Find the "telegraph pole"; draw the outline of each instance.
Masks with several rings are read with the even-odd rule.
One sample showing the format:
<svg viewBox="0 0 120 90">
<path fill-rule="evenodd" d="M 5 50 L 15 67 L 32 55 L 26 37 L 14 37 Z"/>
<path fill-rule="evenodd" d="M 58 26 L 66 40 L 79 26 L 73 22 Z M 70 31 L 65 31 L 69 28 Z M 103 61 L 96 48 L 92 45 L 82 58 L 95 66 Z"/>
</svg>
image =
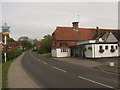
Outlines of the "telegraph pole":
<svg viewBox="0 0 120 90">
<path fill-rule="evenodd" d="M 2 27 L 2 34 L 4 37 L 4 57 L 5 63 L 7 60 L 7 35 L 9 38 L 9 30 L 10 26 L 9 26 L 5 23 Z"/>
</svg>

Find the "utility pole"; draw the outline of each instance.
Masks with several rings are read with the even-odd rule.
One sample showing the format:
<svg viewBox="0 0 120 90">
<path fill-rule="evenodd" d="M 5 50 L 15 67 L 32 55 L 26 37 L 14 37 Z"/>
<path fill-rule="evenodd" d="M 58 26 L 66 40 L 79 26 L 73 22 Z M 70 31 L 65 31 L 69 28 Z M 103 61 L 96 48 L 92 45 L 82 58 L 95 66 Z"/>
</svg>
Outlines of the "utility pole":
<svg viewBox="0 0 120 90">
<path fill-rule="evenodd" d="M 7 60 L 7 35 L 9 38 L 9 30 L 10 26 L 9 26 L 5 23 L 2 27 L 2 34 L 4 37 L 4 57 L 5 63 Z"/>
</svg>

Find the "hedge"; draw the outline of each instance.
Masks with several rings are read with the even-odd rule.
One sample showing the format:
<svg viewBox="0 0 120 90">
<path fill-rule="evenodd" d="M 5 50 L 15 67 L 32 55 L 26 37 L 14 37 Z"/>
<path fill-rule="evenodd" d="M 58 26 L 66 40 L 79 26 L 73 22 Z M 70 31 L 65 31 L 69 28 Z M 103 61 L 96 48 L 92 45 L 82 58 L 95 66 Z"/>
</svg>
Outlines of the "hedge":
<svg viewBox="0 0 120 90">
<path fill-rule="evenodd" d="M 22 51 L 20 50 L 10 50 L 12 51 L 7 51 L 7 60 L 10 60 L 15 58 L 21 54 L 22 54 Z M 3 55 L 3 62 L 4 60 L 4 53 Z"/>
</svg>

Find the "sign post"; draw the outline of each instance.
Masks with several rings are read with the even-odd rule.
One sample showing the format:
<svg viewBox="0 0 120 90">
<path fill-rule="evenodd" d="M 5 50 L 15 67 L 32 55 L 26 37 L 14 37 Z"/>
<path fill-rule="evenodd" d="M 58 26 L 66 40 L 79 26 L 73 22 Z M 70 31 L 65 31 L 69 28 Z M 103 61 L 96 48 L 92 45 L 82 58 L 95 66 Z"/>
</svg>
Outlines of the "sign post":
<svg viewBox="0 0 120 90">
<path fill-rule="evenodd" d="M 4 57 L 5 63 L 7 60 L 7 35 L 9 38 L 9 30 L 10 26 L 9 26 L 5 23 L 2 27 L 2 34 L 4 37 Z"/>
</svg>

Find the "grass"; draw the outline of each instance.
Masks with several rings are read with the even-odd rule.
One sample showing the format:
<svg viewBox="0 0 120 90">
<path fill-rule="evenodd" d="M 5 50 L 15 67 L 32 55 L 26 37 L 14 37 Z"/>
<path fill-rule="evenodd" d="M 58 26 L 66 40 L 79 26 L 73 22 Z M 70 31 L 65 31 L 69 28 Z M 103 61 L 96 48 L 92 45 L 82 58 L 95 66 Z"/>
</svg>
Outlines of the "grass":
<svg viewBox="0 0 120 90">
<path fill-rule="evenodd" d="M 39 55 L 44 56 L 48 58 L 49 58 L 53 57 L 51 55 L 51 53 L 44 53 Z"/>
<path fill-rule="evenodd" d="M 11 60 L 7 61 L 7 62 L 2 64 L 2 88 L 7 88 L 8 86 L 8 76 L 7 78 L 9 68 L 11 63 L 14 61 L 12 60 Z"/>
</svg>

